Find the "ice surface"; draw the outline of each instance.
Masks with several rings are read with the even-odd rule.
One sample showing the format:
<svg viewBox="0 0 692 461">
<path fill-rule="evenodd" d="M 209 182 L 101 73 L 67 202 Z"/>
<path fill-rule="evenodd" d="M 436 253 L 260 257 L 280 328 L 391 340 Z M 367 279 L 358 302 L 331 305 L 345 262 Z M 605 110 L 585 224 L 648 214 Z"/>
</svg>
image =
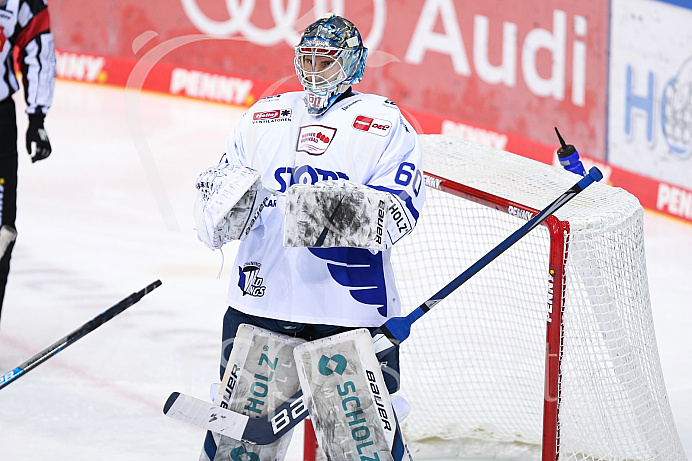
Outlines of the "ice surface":
<svg viewBox="0 0 692 461">
<path fill-rule="evenodd" d="M 209 384 L 218 380 L 218 356 L 225 296 L 232 269 L 233 245 L 224 246 L 225 264 L 220 278 L 216 279 L 223 260 L 219 252 L 211 252 L 196 239 L 191 212 L 195 196 L 194 181 L 199 172 L 217 162 L 223 152 L 225 136 L 243 112 L 237 108 L 151 93 L 127 93 L 121 88 L 58 81 L 54 105 L 45 123 L 55 153 L 47 160 L 32 165 L 23 147 L 26 118 L 20 115 L 20 152 L 17 239 L 0 327 L 0 374 L 13 368 L 133 292 L 160 278 L 164 284 L 113 320 L 0 391 L 0 460 L 197 460 L 205 432 L 164 417 L 161 409 L 171 391 L 179 391 L 208 400 Z M 670 400 L 688 458 L 692 458 L 692 369 L 689 356 L 692 348 L 692 226 L 648 211 L 645 219 L 648 269 L 658 344 Z M 301 460 L 300 432 L 289 451 L 289 461 Z M 18 94 L 14 96 L 20 112 L 24 107 Z"/>
</svg>

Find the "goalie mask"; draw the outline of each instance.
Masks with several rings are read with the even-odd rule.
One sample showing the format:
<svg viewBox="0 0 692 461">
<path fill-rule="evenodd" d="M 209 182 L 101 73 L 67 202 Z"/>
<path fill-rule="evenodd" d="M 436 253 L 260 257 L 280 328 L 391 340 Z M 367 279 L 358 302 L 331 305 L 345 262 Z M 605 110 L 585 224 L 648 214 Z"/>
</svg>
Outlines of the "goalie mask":
<svg viewBox="0 0 692 461">
<path fill-rule="evenodd" d="M 297 74 L 306 93 L 305 98 L 309 113 L 313 115 L 321 115 L 352 85 L 361 81 L 364 71 L 367 54 L 367 50 L 364 46 L 360 35 L 354 24 L 343 18 L 335 15 L 331 15 L 317 21 L 306 28 L 301 37 L 300 43 L 295 47 L 295 56 L 294 63 Z"/>
</svg>

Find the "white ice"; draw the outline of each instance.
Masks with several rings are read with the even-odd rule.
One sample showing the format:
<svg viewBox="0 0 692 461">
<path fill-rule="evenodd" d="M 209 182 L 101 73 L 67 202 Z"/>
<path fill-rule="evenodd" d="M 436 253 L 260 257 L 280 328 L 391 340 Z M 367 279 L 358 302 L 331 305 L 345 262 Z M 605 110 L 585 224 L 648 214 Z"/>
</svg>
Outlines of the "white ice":
<svg viewBox="0 0 692 461">
<path fill-rule="evenodd" d="M 121 88 L 58 81 L 53 107 L 45 123 L 55 152 L 49 159 L 32 165 L 22 145 L 26 119 L 20 115 L 20 156 L 17 227 L 19 231 L 0 326 L 0 375 L 8 371 L 133 292 L 160 278 L 164 284 L 125 312 L 0 391 L 0 460 L 197 460 L 205 432 L 165 417 L 160 409 L 173 390 L 208 399 L 209 384 L 218 380 L 218 356 L 225 295 L 232 270 L 233 246 L 225 251 L 225 263 L 220 279 L 221 253 L 208 251 L 196 238 L 192 216 L 195 178 L 200 171 L 216 162 L 223 152 L 225 136 L 243 111 L 238 108 L 151 93 L 127 92 Z M 692 459 L 692 374 L 689 355 L 692 350 L 692 225 L 647 211 L 645 234 L 649 280 L 659 351 L 673 414 L 688 457 Z M 301 460 L 300 433 L 289 454 L 290 461 Z M 19 113 L 24 107 L 19 95 L 15 95 Z"/>
</svg>

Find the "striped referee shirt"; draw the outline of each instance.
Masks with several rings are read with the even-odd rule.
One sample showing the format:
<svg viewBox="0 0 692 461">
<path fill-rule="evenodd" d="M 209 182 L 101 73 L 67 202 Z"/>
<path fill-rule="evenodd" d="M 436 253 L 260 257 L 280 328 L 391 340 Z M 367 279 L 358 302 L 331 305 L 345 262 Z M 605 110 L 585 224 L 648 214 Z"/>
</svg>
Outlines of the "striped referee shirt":
<svg viewBox="0 0 692 461">
<path fill-rule="evenodd" d="M 49 16 L 45 0 L 0 0 L 0 101 L 4 101 L 19 89 L 14 66 L 14 56 L 17 55 L 17 62 L 22 75 L 28 114 L 33 114 L 40 110 L 45 115 L 52 102 L 55 79 L 55 57 L 53 39 L 49 26 Z"/>
</svg>

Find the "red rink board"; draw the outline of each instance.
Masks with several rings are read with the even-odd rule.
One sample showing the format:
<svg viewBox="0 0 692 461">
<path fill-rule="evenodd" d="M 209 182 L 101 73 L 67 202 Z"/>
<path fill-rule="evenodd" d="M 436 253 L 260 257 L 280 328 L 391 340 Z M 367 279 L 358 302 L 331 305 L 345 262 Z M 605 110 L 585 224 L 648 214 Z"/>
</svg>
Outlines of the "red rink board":
<svg viewBox="0 0 692 461">
<path fill-rule="evenodd" d="M 580 140 L 581 150 L 594 158 L 605 159 L 605 139 L 608 2 L 576 2 L 564 0 L 544 1 L 538 11 L 530 0 L 516 0 L 509 9 L 501 0 L 436 0 L 389 2 L 382 0 L 368 0 L 361 2 L 323 2 L 357 24 L 370 51 L 365 80 L 357 87 L 362 91 L 385 95 L 404 107 L 527 138 L 552 146 L 554 140 L 553 126 L 561 126 L 566 137 Z M 132 59 L 147 56 L 159 63 L 204 72 L 265 82 L 265 88 L 284 79 L 297 86 L 292 61 L 293 49 L 303 28 L 321 14 L 314 8 L 319 2 L 294 0 L 241 2 L 220 0 L 147 0 L 120 0 L 115 7 L 104 8 L 103 3 L 84 0 L 51 1 L 52 27 L 58 48 L 75 52 Z"/>
<path fill-rule="evenodd" d="M 508 9 L 498 0 L 445 0 L 405 1 L 390 9 L 383 0 L 344 3 L 342 14 L 357 23 L 370 50 L 365 80 L 356 89 L 388 96 L 396 102 L 419 132 L 449 134 L 473 139 L 546 163 L 554 163 L 556 142 L 553 126 L 559 127 L 566 140 L 577 145 L 582 155 L 597 160 L 610 174 L 606 176 L 610 183 L 633 192 L 646 207 L 692 222 L 692 191 L 604 164 L 607 91 L 608 2 L 577 2 L 550 0 L 537 13 L 531 1 L 521 0 Z M 50 1 L 52 30 L 59 50 L 58 75 L 62 78 L 152 90 L 247 107 L 264 96 L 300 88 L 292 65 L 292 47 L 302 28 L 314 20 L 313 2 L 287 1 L 226 2 L 222 0 L 139 1 L 120 0 L 115 8 L 104 8 L 102 3 L 83 0 Z M 219 34 L 206 36 L 212 26 Z"/>
</svg>

